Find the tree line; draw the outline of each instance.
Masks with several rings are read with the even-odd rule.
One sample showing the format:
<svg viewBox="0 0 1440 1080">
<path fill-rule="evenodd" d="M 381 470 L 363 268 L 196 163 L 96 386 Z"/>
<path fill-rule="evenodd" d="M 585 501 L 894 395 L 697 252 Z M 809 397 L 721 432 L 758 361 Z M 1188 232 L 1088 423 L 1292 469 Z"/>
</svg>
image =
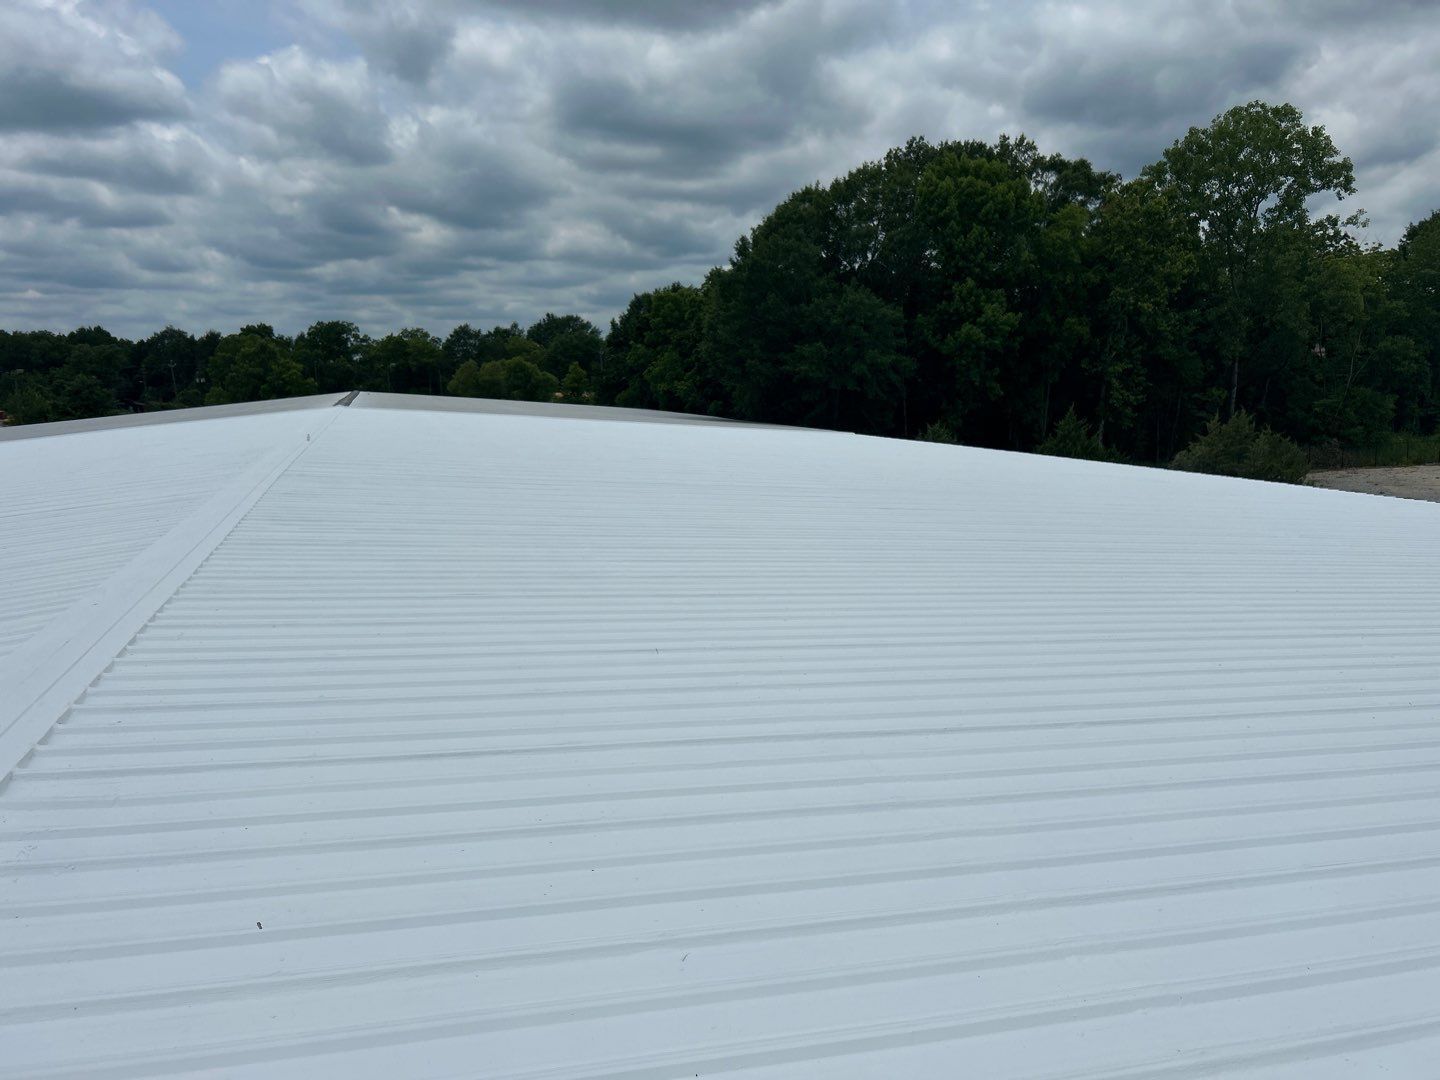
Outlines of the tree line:
<svg viewBox="0 0 1440 1080">
<path fill-rule="evenodd" d="M 979 445 L 1201 468 L 1224 446 L 1224 471 L 1294 473 L 1292 449 L 1365 446 L 1400 433 L 1433 438 L 1440 420 L 1440 212 L 1410 226 L 1394 248 L 1362 243 L 1363 215 L 1322 211 L 1354 193 L 1354 169 L 1322 127 L 1308 125 L 1294 106 L 1251 102 L 1189 131 L 1129 182 L 1082 159 L 1044 153 L 1027 138 L 934 143 L 916 138 L 831 183 L 797 190 L 736 243 L 731 260 L 696 284 L 677 283 L 636 295 L 605 333 L 577 315 L 547 315 L 531 327 L 458 328 L 443 339 L 413 328 L 372 341 L 349 322 L 319 322 L 291 340 L 262 325 L 195 337 L 171 327 L 132 343 L 93 327 L 67 334 L 0 334 L 0 407 L 17 422 L 354 389 L 613 404 Z"/>
<path fill-rule="evenodd" d="M 119 339 L 98 325 L 65 333 L 0 331 L 0 405 L 12 423 L 30 423 L 160 409 L 215 405 L 358 389 L 401 393 L 440 394 L 531 400 L 593 400 L 588 373 L 601 367 L 605 340 L 596 326 L 579 316 L 548 314 L 525 330 L 514 324 L 483 331 L 463 324 L 442 339 L 421 328 L 409 328 L 374 340 L 349 321 L 319 321 L 295 337 L 280 336 L 269 324 L 251 324 L 225 337 L 215 331 L 196 336 L 170 326 L 138 342 Z"/>
</svg>

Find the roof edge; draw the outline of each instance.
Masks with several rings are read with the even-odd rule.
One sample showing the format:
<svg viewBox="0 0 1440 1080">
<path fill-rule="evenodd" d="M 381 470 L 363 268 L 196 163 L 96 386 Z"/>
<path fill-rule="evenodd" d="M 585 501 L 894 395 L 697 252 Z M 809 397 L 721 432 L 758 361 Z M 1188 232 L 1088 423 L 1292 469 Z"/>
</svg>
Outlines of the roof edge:
<svg viewBox="0 0 1440 1080">
<path fill-rule="evenodd" d="M 357 408 L 410 410 L 538 417 L 564 419 L 584 419 L 669 424 L 763 427 L 777 426 L 706 415 L 637 408 L 556 402 L 538 402 L 497 399 L 360 391 L 350 404 Z"/>
<path fill-rule="evenodd" d="M 164 410 L 6 427 L 0 427 L 0 442 L 162 424 L 235 417 L 294 410 L 345 406 L 370 409 L 384 409 L 667 424 L 743 427 L 787 427 L 707 415 L 648 409 L 555 402 L 540 402 L 351 390 L 318 395 L 182 409 Z"/>
<path fill-rule="evenodd" d="M 342 392 L 263 401 L 163 410 L 4 427 L 0 427 L 0 442 L 170 423 L 176 423 L 306 409 L 324 408 L 342 404 L 347 395 Z"/>
</svg>

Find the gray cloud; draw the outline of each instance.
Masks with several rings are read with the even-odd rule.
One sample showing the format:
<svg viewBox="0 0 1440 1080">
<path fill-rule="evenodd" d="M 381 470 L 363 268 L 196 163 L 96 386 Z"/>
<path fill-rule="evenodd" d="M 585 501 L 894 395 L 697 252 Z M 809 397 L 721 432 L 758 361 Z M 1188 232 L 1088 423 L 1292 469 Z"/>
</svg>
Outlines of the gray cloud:
<svg viewBox="0 0 1440 1080">
<path fill-rule="evenodd" d="M 94 5 L 93 9 L 39 0 L 13 0 L 0 15 L 0 132 L 31 131 L 82 131 L 109 128 L 140 120 L 170 119 L 185 115 L 186 105 L 181 81 L 160 63 L 176 40 L 158 19 L 123 7 Z"/>
<path fill-rule="evenodd" d="M 310 55 L 296 45 L 251 63 L 227 64 L 217 79 L 217 94 L 223 114 L 237 126 L 246 149 L 265 157 L 319 157 L 353 165 L 372 165 L 389 160 L 388 119 L 377 98 L 364 61 L 356 60 L 337 64 Z"/>
<path fill-rule="evenodd" d="M 374 332 L 420 323 L 442 333 L 456 323 L 526 322 L 546 310 L 576 310 L 603 323 L 638 289 L 702 277 L 772 205 L 798 186 L 834 177 L 918 133 L 939 140 L 1025 132 L 1049 148 L 1132 174 L 1190 126 L 1251 97 L 1293 101 L 1353 155 L 1374 238 L 1389 241 L 1437 201 L 1440 25 L 1429 2 L 1406 0 L 1366 8 L 1337 0 L 1184 0 L 1150 8 L 1118 0 L 988 2 L 829 0 L 528 0 L 306 0 L 279 7 L 293 45 L 219 66 L 187 88 L 170 72 L 182 42 L 141 0 L 12 0 L 0 8 L 0 325 L 65 327 L 100 321 L 123 333 L 147 332 L 170 321 L 198 329 L 264 319 L 292 332 L 318 318 L 353 318 Z"/>
<path fill-rule="evenodd" d="M 419 84 L 426 83 L 450 52 L 456 25 L 443 4 L 419 2 L 415 0 L 306 0 L 306 6 L 316 20 L 340 29 L 357 43 L 376 68 L 406 81 Z"/>
<path fill-rule="evenodd" d="M 134 228 L 167 224 L 170 220 L 161 207 L 148 200 L 114 195 L 101 185 L 86 183 L 45 184 L 31 177 L 0 175 L 0 216 L 35 215 L 61 222 L 76 222 L 97 228 Z"/>
<path fill-rule="evenodd" d="M 1372 3 L 1358 3 L 1353 0 L 1242 0 L 1236 7 L 1248 21 L 1287 21 L 1302 18 L 1307 25 L 1337 27 L 1370 26 L 1408 21 L 1420 17 L 1434 15 L 1435 8 L 1433 0 L 1378 0 Z"/>
<path fill-rule="evenodd" d="M 562 133 L 576 140 L 575 154 L 600 167 L 687 172 L 725 162 L 738 153 L 771 145 L 787 137 L 796 122 L 757 86 L 736 87 L 733 93 L 665 94 L 653 85 L 611 76 L 582 76 L 565 83 L 555 96 L 555 121 Z"/>
<path fill-rule="evenodd" d="M 1189 42 L 1168 47 L 1129 41 L 1110 51 L 1099 53 L 1068 44 L 1047 53 L 1045 65 L 1026 80 L 1019 102 L 1023 112 L 1039 120 L 1104 127 L 1139 124 L 1149 129 L 1201 113 L 1214 114 L 1233 102 L 1235 86 L 1263 87 L 1275 84 L 1298 59 L 1302 48 L 1294 41 L 1259 39 L 1212 52 Z"/>
<path fill-rule="evenodd" d="M 890 19 L 883 8 L 861 3 L 816 3 L 800 0 L 785 6 L 763 6 L 700 40 L 667 41 L 660 49 L 650 37 L 609 33 L 600 40 L 606 64 L 584 63 L 558 77 L 550 96 L 551 118 L 564 152 L 583 164 L 603 169 L 689 177 L 774 151 L 799 139 L 849 133 L 863 128 L 873 119 L 868 96 L 852 92 L 835 59 L 862 53 L 890 30 Z"/>
<path fill-rule="evenodd" d="M 172 117 L 183 113 L 172 87 L 160 80 L 139 80 L 120 84 L 82 77 L 79 73 L 40 70 L 23 62 L 11 61 L 0 72 L 0 131 L 49 131 L 113 127 L 136 120 Z"/>
<path fill-rule="evenodd" d="M 677 3 L 670 0 L 530 0 L 519 6 L 498 0 L 453 0 L 453 8 L 482 13 L 511 15 L 529 19 L 541 18 L 575 20 L 612 25 L 621 24 L 668 30 L 691 31 L 734 20 L 756 10 L 776 6 L 779 0 L 691 0 Z"/>
<path fill-rule="evenodd" d="M 197 194 L 209 188 L 214 159 L 205 143 L 183 129 L 141 126 L 116 134 L 99 136 L 81 141 L 45 136 L 23 140 L 11 137 L 3 155 L 18 169 L 43 176 L 91 180 L 117 191 L 165 196 Z"/>
<path fill-rule="evenodd" d="M 543 203 L 551 193 L 551 182 L 536 164 L 485 131 L 465 130 L 463 117 L 451 117 L 446 124 L 425 123 L 418 125 L 403 160 L 380 181 L 376 193 L 394 207 L 458 229 L 499 228 L 514 222 L 529 209 Z M 416 162 L 426 162 L 426 168 L 415 168 Z"/>
</svg>

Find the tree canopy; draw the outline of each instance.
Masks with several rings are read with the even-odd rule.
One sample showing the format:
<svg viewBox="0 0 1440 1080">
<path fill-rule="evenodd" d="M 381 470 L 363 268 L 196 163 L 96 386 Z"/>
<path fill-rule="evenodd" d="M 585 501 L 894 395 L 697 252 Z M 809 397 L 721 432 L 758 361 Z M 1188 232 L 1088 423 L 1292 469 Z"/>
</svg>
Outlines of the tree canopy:
<svg viewBox="0 0 1440 1080">
<path fill-rule="evenodd" d="M 194 335 L 171 326 L 133 343 L 92 325 L 70 332 L 0 332 L 0 405 L 12 423 L 353 389 L 609 404 L 1162 464 L 1199 439 L 1186 461 L 1238 462 L 1251 442 L 1282 473 L 1295 468 L 1273 439 L 1316 448 L 1365 446 L 1397 434 L 1432 436 L 1440 419 L 1440 212 L 1412 224 L 1394 248 L 1363 242 L 1364 214 L 1340 215 L 1327 207 L 1354 194 L 1354 168 L 1322 127 L 1309 126 L 1294 106 L 1249 102 L 1185 133 L 1130 182 L 1080 159 L 1045 153 L 1025 137 L 932 143 L 918 137 L 828 183 L 803 186 L 738 239 L 729 260 L 696 283 L 673 283 L 636 294 L 604 333 L 581 315 L 547 312 L 530 325 L 456 326 L 443 340 L 417 326 L 372 338 L 351 321 L 319 321 L 291 339 L 258 321 L 233 334 Z"/>
</svg>

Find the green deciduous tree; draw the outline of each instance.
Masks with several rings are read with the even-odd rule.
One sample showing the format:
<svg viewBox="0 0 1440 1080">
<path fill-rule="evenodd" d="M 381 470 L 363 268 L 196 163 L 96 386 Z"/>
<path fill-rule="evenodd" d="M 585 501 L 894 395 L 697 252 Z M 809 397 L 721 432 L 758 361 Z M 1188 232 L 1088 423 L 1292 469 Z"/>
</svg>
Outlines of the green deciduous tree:
<svg viewBox="0 0 1440 1080">
<path fill-rule="evenodd" d="M 869 432 L 891 432 L 899 425 L 910 361 L 902 350 L 903 322 L 902 312 L 859 281 L 845 281 L 837 271 L 837 233 L 842 223 L 832 193 L 811 187 L 791 197 L 737 245 L 729 269 L 712 279 L 714 312 L 707 324 L 716 373 L 733 408 L 741 418 L 808 424 Z"/>
<path fill-rule="evenodd" d="M 438 394 L 443 386 L 441 376 L 444 357 L 440 340 L 421 328 L 407 328 L 376 341 L 370 346 L 365 361 L 371 372 L 371 379 L 380 385 L 374 388 L 400 393 Z"/>
<path fill-rule="evenodd" d="M 81 371 L 64 373 L 55 380 L 53 395 L 54 408 L 53 413 L 55 419 L 74 419 L 97 416 L 113 415 L 124 411 L 113 390 L 94 375 Z"/>
<path fill-rule="evenodd" d="M 592 376 L 596 399 L 604 404 L 709 413 L 719 407 L 721 391 L 711 378 L 707 364 L 705 325 L 708 299 L 705 289 L 677 284 L 634 296 L 624 312 L 612 322 L 604 353 Z"/>
<path fill-rule="evenodd" d="M 1291 233 L 1308 231 L 1312 225 L 1308 206 L 1313 197 L 1329 193 L 1340 199 L 1355 192 L 1352 161 L 1342 156 L 1323 127 L 1305 125 L 1300 111 L 1289 104 L 1276 106 L 1256 101 L 1226 111 L 1205 128 L 1193 128 L 1165 152 L 1161 160 L 1145 170 L 1144 176 L 1171 199 L 1190 224 L 1196 238 L 1207 283 L 1215 293 L 1209 323 L 1216 355 L 1229 375 L 1228 410 L 1232 415 L 1239 406 L 1242 362 L 1262 323 L 1264 311 L 1257 303 L 1258 286 L 1273 249 Z"/>
<path fill-rule="evenodd" d="M 3 391 L 0 395 L 0 412 L 4 412 L 7 423 L 18 424 L 43 423 L 61 419 L 47 384 L 40 376 L 10 373 Z"/>
<path fill-rule="evenodd" d="M 553 400 L 559 388 L 558 380 L 528 360 L 518 356 L 479 364 L 471 359 L 462 364 L 448 384 L 448 392 L 455 396 L 544 402 Z"/>
<path fill-rule="evenodd" d="M 314 380 L 306 376 L 286 345 L 274 337 L 255 332 L 242 332 L 222 339 L 206 367 L 209 389 L 206 395 L 206 404 L 223 404 L 274 399 L 316 393 Z"/>
<path fill-rule="evenodd" d="M 920 178 L 916 211 L 932 234 L 935 269 L 948 286 L 919 323 L 926 343 L 943 362 L 946 395 L 952 399 L 950 414 L 962 427 L 975 428 L 978 414 L 997 427 L 1003 413 L 1011 413 L 1019 403 L 1019 396 L 1009 397 L 1021 368 L 1021 291 L 1033 277 L 1039 228 L 1045 213 L 1044 200 L 1024 175 L 1003 160 L 948 153 L 938 158 Z"/>
<path fill-rule="evenodd" d="M 589 402 L 591 398 L 591 381 L 585 370 L 578 362 L 571 364 L 561 384 L 561 393 L 564 400 L 571 404 L 583 404 Z"/>
<path fill-rule="evenodd" d="M 1416 376 L 1399 391 L 1401 418 L 1412 430 L 1434 430 L 1440 420 L 1440 210 L 1407 227 L 1387 271 L 1389 293 L 1397 305 L 1395 330 L 1414 343 L 1417 359 Z"/>
<path fill-rule="evenodd" d="M 604 342 L 602 334 L 592 323 L 578 315 L 559 315 L 547 313 L 526 331 L 526 337 L 544 349 L 544 368 L 562 379 L 572 365 L 577 364 L 588 373 L 597 368 L 603 354 Z"/>
<path fill-rule="evenodd" d="M 181 389 L 192 385 L 198 373 L 199 357 L 197 342 L 192 335 L 173 326 L 168 326 L 135 345 L 135 350 L 140 366 L 142 396 L 147 400 L 179 400 Z"/>
<path fill-rule="evenodd" d="M 1200 381 L 1199 364 L 1193 346 L 1196 245 L 1171 196 L 1141 179 L 1117 188 L 1100 206 L 1090 240 L 1093 300 L 1091 307 L 1092 337 L 1078 359 L 1086 398 L 1093 401 L 1097 440 L 1102 444 L 1124 443 L 1132 454 L 1168 459 L 1174 452 L 1180 411 Z"/>
<path fill-rule="evenodd" d="M 361 389 L 375 390 L 384 389 L 366 368 L 365 361 L 372 342 L 353 322 L 338 320 L 316 322 L 295 338 L 293 354 L 305 374 L 315 381 L 321 392 L 331 392 Z"/>
<path fill-rule="evenodd" d="M 447 362 L 452 370 L 456 370 L 467 361 L 483 362 L 487 358 L 483 354 L 485 333 L 464 322 L 455 327 L 445 339 L 442 348 Z"/>
</svg>

